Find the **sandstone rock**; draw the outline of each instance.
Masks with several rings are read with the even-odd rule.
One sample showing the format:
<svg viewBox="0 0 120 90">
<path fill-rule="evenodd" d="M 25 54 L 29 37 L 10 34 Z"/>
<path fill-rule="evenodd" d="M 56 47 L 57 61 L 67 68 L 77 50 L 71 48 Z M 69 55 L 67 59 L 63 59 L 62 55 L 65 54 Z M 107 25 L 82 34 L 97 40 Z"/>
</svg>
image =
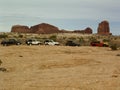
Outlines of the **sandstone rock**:
<svg viewBox="0 0 120 90">
<path fill-rule="evenodd" d="M 83 31 L 87 34 L 92 34 L 93 31 L 92 30 L 90 27 L 88 27 Z"/>
<path fill-rule="evenodd" d="M 47 34 L 58 33 L 60 32 L 58 28 L 52 25 L 44 23 L 40 24 L 39 24 L 31 27 L 30 29 L 31 33 L 43 34 Z"/>
<path fill-rule="evenodd" d="M 97 33 L 101 35 L 110 35 L 111 34 L 110 31 L 109 22 L 107 21 L 103 21 L 100 23 L 99 24 L 97 32 L 98 31 Z"/>
<path fill-rule="evenodd" d="M 25 33 L 29 33 L 30 31 L 28 26 L 18 25 L 14 25 L 13 27 L 12 25 L 11 32 L 12 32 Z"/>
<path fill-rule="evenodd" d="M 60 33 L 72 33 L 72 31 L 68 30 L 70 31 L 66 30 L 62 29 L 61 31 L 60 29 Z"/>
<path fill-rule="evenodd" d="M 73 31 L 73 33 L 77 33 L 88 34 L 92 34 L 92 29 L 88 27 L 84 30 L 77 30 Z"/>
</svg>

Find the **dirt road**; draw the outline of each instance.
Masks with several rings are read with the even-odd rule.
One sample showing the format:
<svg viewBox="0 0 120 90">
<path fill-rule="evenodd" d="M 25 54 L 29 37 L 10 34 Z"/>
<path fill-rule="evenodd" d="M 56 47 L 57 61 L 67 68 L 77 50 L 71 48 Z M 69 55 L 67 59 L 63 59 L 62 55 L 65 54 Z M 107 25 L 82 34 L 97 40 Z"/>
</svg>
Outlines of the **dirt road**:
<svg viewBox="0 0 120 90">
<path fill-rule="evenodd" d="M 0 46 L 0 59 L 3 63 L 0 67 L 3 67 L 7 69 L 7 72 L 4 72 L 0 71 L 0 90 L 120 90 L 120 56 L 117 56 L 117 54 L 120 54 L 120 50 L 116 51 L 111 51 L 110 48 L 96 47 L 79 47 L 51 46 L 26 46 L 22 45 L 24 46 L 10 46 L 6 47 Z"/>
</svg>

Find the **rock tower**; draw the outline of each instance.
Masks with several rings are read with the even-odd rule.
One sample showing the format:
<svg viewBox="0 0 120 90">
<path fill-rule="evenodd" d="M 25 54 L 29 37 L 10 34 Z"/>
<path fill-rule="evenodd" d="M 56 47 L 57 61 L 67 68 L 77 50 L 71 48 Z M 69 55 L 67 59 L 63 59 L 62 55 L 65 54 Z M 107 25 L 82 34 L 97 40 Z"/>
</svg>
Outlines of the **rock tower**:
<svg viewBox="0 0 120 90">
<path fill-rule="evenodd" d="M 99 23 L 97 31 L 97 34 L 102 35 L 111 35 L 110 31 L 109 22 L 107 21 L 101 21 L 103 22 Z"/>
</svg>

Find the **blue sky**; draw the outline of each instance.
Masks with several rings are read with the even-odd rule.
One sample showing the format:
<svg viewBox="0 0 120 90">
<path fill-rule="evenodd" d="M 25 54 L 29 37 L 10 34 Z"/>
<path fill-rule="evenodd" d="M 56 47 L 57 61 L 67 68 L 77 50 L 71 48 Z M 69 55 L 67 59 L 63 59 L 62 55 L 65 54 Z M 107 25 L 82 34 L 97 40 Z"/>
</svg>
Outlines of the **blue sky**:
<svg viewBox="0 0 120 90">
<path fill-rule="evenodd" d="M 56 26 L 60 28 L 60 29 L 75 30 L 81 30 L 86 28 L 87 27 L 91 27 L 95 33 L 97 32 L 97 28 L 99 23 L 104 20 L 108 20 L 110 24 L 110 28 L 111 32 L 115 35 L 120 35 L 120 30 L 119 32 L 120 26 L 120 0 L 28 0 L 0 0 L 0 32 L 10 32 L 12 25 L 16 25 L 17 24 L 31 26 L 41 23 L 48 23 Z"/>
</svg>

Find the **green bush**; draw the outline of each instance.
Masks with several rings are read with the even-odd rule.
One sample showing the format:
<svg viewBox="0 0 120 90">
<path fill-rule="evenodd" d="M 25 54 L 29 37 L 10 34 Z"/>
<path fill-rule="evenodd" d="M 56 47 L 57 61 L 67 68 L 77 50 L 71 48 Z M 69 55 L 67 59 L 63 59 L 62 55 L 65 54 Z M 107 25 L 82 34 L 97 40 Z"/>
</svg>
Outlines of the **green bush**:
<svg viewBox="0 0 120 90">
<path fill-rule="evenodd" d="M 85 41 L 83 37 L 81 37 L 77 40 L 79 40 L 80 45 L 85 45 Z"/>
<path fill-rule="evenodd" d="M 96 37 L 90 37 L 89 40 L 91 42 L 97 41 Z"/>
<path fill-rule="evenodd" d="M 110 42 L 110 40 L 108 39 L 103 39 L 103 42 Z"/>
<path fill-rule="evenodd" d="M 72 40 L 76 40 L 78 38 L 74 37 L 70 37 L 67 39 Z"/>
<path fill-rule="evenodd" d="M 9 36 L 5 34 L 1 34 L 0 37 L 1 38 L 7 38 Z"/>
<path fill-rule="evenodd" d="M 17 37 L 22 38 L 23 38 L 23 35 L 21 34 Z"/>
<path fill-rule="evenodd" d="M 55 41 L 57 40 L 57 36 L 55 35 L 53 35 L 48 38 L 51 39 Z"/>
</svg>

